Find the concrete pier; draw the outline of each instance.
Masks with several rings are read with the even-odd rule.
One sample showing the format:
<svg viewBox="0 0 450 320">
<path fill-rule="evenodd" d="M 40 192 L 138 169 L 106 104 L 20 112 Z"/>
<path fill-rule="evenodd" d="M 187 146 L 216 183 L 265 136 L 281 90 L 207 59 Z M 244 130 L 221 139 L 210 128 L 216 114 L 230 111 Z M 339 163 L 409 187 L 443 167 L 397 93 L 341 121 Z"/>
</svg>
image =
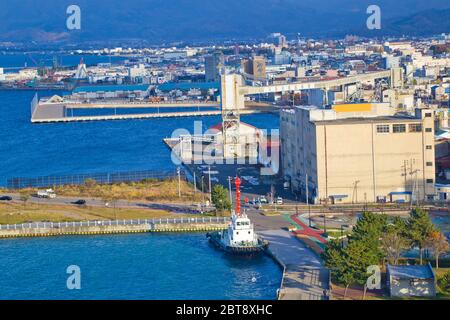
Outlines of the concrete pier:
<svg viewBox="0 0 450 320">
<path fill-rule="evenodd" d="M 329 300 L 330 284 L 329 271 L 323 265 L 319 257 L 288 231 L 280 229 L 278 230 L 270 230 L 258 232 L 262 237 L 269 241 L 269 254 L 284 268 L 282 283 L 278 295 L 279 300 Z M 324 293 L 325 289 L 326 295 Z"/>
<path fill-rule="evenodd" d="M 209 116 L 218 116 L 222 114 L 221 110 L 184 111 L 176 112 L 163 112 L 132 114 L 93 115 L 87 116 L 67 116 L 64 105 L 39 105 L 32 115 L 31 120 L 32 123 L 45 123 L 68 122 L 96 121 L 115 120 L 145 119 L 158 118 L 190 117 Z M 241 114 L 253 114 L 260 113 L 262 111 L 251 109 L 241 111 Z"/>
</svg>

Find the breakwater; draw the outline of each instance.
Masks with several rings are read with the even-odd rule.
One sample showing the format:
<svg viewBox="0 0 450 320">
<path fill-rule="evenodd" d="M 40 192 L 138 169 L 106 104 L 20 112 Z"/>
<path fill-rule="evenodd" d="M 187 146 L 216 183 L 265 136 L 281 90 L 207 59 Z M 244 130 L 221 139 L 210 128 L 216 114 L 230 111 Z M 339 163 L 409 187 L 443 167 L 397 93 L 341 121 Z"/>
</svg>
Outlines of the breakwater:
<svg viewBox="0 0 450 320">
<path fill-rule="evenodd" d="M 0 225 L 0 238 L 25 237 L 37 237 L 65 235 L 114 234 L 123 233 L 163 232 L 185 232 L 208 231 L 220 230 L 225 229 L 229 221 L 229 217 L 184 217 L 182 218 L 135 219 L 125 220 L 78 221 L 80 222 L 40 222 L 17 224 Z"/>
</svg>

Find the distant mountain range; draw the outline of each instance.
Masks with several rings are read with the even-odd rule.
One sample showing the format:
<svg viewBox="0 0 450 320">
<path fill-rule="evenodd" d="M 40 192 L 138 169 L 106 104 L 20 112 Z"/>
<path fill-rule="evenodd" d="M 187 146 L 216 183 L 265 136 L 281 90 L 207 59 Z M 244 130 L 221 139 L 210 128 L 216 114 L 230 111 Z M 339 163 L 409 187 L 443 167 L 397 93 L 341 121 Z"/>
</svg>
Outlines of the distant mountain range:
<svg viewBox="0 0 450 320">
<path fill-rule="evenodd" d="M 391 35 L 409 35 L 424 36 L 432 34 L 450 33 L 450 9 L 445 9 L 441 10 L 435 9 L 423 11 L 404 17 L 388 19 L 384 33 Z"/>
<path fill-rule="evenodd" d="M 446 32 L 450 32 L 450 3 L 446 0 L 295 0 L 79 0 L 75 1 L 63 0 L 3 0 L 0 4 L 0 41 L 73 42 L 125 39 L 140 39 L 155 43 L 186 40 L 212 40 L 262 38 L 272 32 L 281 32 L 292 37 L 299 33 L 304 36 L 325 37 L 338 37 L 348 34 L 375 36 L 396 35 L 422 36 Z M 378 4 L 382 11 L 382 30 L 369 31 L 366 27 L 366 8 L 371 4 Z M 75 2 L 81 9 L 81 30 L 70 31 L 66 29 L 67 7 Z"/>
</svg>

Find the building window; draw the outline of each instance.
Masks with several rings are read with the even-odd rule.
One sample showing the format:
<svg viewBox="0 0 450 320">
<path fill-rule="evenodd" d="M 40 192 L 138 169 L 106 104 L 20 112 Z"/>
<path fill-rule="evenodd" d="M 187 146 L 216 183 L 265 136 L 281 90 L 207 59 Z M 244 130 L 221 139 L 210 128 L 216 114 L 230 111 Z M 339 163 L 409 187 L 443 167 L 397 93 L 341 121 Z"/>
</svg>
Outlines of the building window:
<svg viewBox="0 0 450 320">
<path fill-rule="evenodd" d="M 409 124 L 409 132 L 421 132 L 422 130 L 422 125 L 420 124 Z"/>
<path fill-rule="evenodd" d="M 433 162 L 426 162 L 426 166 L 433 166 Z"/>
<path fill-rule="evenodd" d="M 434 183 L 434 179 L 426 179 L 426 183 L 431 183 L 429 184 Z"/>
<path fill-rule="evenodd" d="M 406 132 L 406 125 L 404 124 L 394 124 L 393 127 L 393 133 L 401 133 Z"/>
<path fill-rule="evenodd" d="M 427 150 L 431 150 L 432 148 L 432 146 L 431 145 L 427 145 L 426 148 Z"/>
<path fill-rule="evenodd" d="M 390 126 L 388 125 L 377 125 L 377 133 L 389 133 L 390 131 Z"/>
<path fill-rule="evenodd" d="M 432 132 L 432 128 L 426 128 L 425 131 L 428 132 Z"/>
<path fill-rule="evenodd" d="M 425 113 L 425 117 L 430 117 L 433 115 L 430 113 Z"/>
</svg>

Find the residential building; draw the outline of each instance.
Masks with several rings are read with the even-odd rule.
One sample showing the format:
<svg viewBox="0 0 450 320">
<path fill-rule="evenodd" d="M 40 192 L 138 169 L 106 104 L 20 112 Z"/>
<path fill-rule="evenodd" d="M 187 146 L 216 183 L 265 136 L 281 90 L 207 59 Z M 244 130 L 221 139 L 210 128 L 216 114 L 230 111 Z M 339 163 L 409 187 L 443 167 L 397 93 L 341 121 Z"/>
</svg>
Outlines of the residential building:
<svg viewBox="0 0 450 320">
<path fill-rule="evenodd" d="M 224 57 L 222 53 L 220 52 L 214 52 L 213 54 L 205 56 L 205 80 L 208 82 L 216 82 L 220 81 L 220 67 L 224 65 Z"/>
<path fill-rule="evenodd" d="M 249 59 L 243 59 L 242 62 L 242 69 L 244 73 L 248 76 L 252 77 L 254 79 L 266 79 L 267 74 L 266 73 L 266 62 L 265 57 L 261 56 L 253 56 Z"/>
</svg>

